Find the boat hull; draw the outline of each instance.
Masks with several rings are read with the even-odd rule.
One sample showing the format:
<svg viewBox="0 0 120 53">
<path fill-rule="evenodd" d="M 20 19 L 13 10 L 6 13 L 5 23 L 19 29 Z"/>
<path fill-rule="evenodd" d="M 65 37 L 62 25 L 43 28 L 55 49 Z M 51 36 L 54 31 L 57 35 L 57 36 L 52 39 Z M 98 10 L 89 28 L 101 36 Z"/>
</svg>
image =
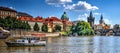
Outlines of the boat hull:
<svg viewBox="0 0 120 53">
<path fill-rule="evenodd" d="M 13 47 L 26 46 L 45 46 L 47 44 L 44 43 L 40 44 L 28 43 L 17 43 L 5 42 L 6 43 L 8 47 Z"/>
</svg>

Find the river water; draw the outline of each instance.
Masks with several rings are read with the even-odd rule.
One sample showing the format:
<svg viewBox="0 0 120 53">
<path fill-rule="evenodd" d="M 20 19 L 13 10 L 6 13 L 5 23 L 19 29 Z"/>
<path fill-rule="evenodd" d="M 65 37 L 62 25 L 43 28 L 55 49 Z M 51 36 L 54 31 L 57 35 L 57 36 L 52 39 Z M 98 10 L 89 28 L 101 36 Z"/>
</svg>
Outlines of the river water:
<svg viewBox="0 0 120 53">
<path fill-rule="evenodd" d="M 120 37 L 118 36 L 87 36 L 83 37 L 85 36 L 81 36 L 79 37 L 56 37 L 52 38 L 54 37 L 49 37 L 47 41 L 47 45 L 45 46 L 27 47 L 0 47 L 0 53 L 120 53 Z"/>
</svg>

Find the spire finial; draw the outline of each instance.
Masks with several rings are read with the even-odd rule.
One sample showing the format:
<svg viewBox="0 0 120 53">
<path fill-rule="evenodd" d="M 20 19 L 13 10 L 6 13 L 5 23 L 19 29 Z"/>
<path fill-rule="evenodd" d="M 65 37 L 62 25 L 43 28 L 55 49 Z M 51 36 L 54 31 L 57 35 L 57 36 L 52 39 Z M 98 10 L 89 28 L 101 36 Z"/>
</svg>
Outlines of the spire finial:
<svg viewBox="0 0 120 53">
<path fill-rule="evenodd" d="M 64 14 L 66 14 L 66 11 L 64 11 Z"/>
<path fill-rule="evenodd" d="M 92 11 L 90 11 L 90 17 L 93 17 Z"/>
<path fill-rule="evenodd" d="M 103 20 L 103 15 L 101 13 L 101 20 Z"/>
</svg>

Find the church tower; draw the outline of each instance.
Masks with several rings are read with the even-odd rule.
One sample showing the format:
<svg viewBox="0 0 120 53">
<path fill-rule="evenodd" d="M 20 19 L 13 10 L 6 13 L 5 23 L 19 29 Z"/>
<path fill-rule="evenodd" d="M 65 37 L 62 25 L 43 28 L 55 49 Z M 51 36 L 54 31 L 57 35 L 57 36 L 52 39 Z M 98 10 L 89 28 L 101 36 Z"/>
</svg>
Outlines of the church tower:
<svg viewBox="0 0 120 53">
<path fill-rule="evenodd" d="M 69 17 L 67 15 L 65 11 L 64 10 L 63 16 L 62 14 L 61 20 L 64 20 L 69 21 Z"/>
<path fill-rule="evenodd" d="M 95 16 L 94 18 L 91 10 L 89 17 L 87 17 L 87 20 L 92 28 L 94 28 L 94 24 Z"/>
<path fill-rule="evenodd" d="M 99 22 L 99 24 L 104 24 L 103 15 L 101 15 Z"/>
<path fill-rule="evenodd" d="M 66 32 L 67 28 L 67 21 L 69 21 L 69 19 L 65 11 L 61 17 L 61 18 L 63 25 L 63 30 L 65 30 Z"/>
</svg>

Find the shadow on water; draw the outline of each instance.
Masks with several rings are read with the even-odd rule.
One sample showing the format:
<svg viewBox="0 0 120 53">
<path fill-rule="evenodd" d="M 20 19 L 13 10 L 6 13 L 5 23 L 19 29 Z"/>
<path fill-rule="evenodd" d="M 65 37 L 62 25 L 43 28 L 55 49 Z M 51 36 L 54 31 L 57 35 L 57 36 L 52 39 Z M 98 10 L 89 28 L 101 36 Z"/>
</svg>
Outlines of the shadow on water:
<svg viewBox="0 0 120 53">
<path fill-rule="evenodd" d="M 2 52 L 3 53 L 119 53 L 120 51 L 120 37 L 118 36 L 80 36 L 76 37 L 48 37 L 47 44 L 46 46 L 42 46 L 30 47 L 0 47 L 0 53 Z"/>
</svg>

